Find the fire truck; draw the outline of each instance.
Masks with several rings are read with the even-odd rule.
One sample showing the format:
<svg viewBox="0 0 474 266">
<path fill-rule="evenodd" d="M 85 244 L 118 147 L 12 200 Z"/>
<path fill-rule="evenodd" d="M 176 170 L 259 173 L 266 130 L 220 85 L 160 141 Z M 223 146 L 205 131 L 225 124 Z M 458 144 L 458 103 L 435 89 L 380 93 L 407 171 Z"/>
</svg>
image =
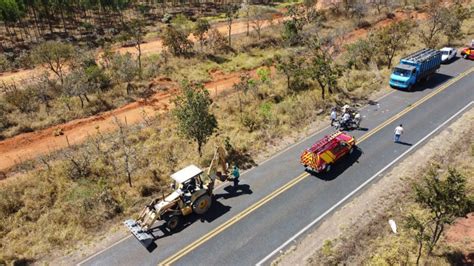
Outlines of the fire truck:
<svg viewBox="0 0 474 266">
<path fill-rule="evenodd" d="M 300 161 L 303 166 L 308 170 L 316 173 L 329 172 L 333 164 L 346 155 L 352 153 L 355 148 L 356 142 L 354 137 L 340 131 L 336 131 L 335 133 L 326 136 L 312 145 L 309 149 L 307 149 L 301 154 Z"/>
</svg>

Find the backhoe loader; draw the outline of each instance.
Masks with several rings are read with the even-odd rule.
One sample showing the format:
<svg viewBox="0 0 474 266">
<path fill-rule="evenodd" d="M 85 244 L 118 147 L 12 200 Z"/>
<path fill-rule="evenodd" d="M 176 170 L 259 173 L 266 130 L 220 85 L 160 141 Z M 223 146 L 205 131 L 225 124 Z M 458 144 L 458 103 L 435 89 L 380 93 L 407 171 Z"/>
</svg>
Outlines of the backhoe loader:
<svg viewBox="0 0 474 266">
<path fill-rule="evenodd" d="M 216 178 L 223 181 L 232 179 L 228 175 L 228 166 L 225 160 L 226 156 L 225 150 L 221 147 L 216 147 L 212 161 L 206 171 L 201 170 L 200 168 L 194 165 L 190 165 L 171 175 L 175 183 L 171 185 L 175 189 L 171 194 L 152 200 L 141 212 L 137 220 L 130 219 L 125 221 L 124 224 L 129 230 L 143 245 L 147 247 L 155 240 L 151 230 L 156 221 L 160 220 L 164 222 L 166 227 L 171 231 L 178 229 L 184 217 L 192 213 L 200 215 L 206 213 L 212 205 L 213 190 Z"/>
</svg>

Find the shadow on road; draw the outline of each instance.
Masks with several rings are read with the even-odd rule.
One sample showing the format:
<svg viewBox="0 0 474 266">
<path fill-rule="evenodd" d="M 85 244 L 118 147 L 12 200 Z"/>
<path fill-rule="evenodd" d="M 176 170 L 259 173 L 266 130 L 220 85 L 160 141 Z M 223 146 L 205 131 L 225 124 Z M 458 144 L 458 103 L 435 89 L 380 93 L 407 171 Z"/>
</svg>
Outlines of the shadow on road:
<svg viewBox="0 0 474 266">
<path fill-rule="evenodd" d="M 412 146 L 413 144 L 401 141 L 399 141 L 394 143 L 399 144 L 407 146 Z"/>
<path fill-rule="evenodd" d="M 226 199 L 237 197 L 243 195 L 249 195 L 253 193 L 253 191 L 251 190 L 249 185 L 245 184 L 240 184 L 236 187 L 238 188 L 235 188 L 231 185 L 228 186 L 223 189 L 228 193 L 215 194 L 214 197 L 217 200 L 221 198 Z"/>
<path fill-rule="evenodd" d="M 333 180 L 343 173 L 344 171 L 350 167 L 355 163 L 358 163 L 358 159 L 362 154 L 362 149 L 361 151 L 359 147 L 353 151 L 353 153 L 348 155 L 344 158 L 339 161 L 338 161 L 333 165 L 332 166 L 330 171 L 326 173 L 317 173 L 307 170 L 305 171 L 312 175 L 320 179 L 325 181 L 329 181 Z"/>
<path fill-rule="evenodd" d="M 227 199 L 236 197 L 247 194 L 252 194 L 253 192 L 248 184 L 239 184 L 235 189 L 231 184 L 223 189 L 228 193 L 215 194 L 213 202 L 211 207 L 208 212 L 202 215 L 198 215 L 193 213 L 188 216 L 182 218 L 182 225 L 177 229 L 171 232 L 166 226 L 164 222 L 159 225 L 149 230 L 154 237 L 154 241 L 173 235 L 182 231 L 195 222 L 198 221 L 210 223 L 221 216 L 230 211 L 231 207 L 224 205 L 217 200 L 221 198 Z M 149 252 L 153 252 L 157 247 L 156 243 L 154 242 L 146 247 Z"/>
<path fill-rule="evenodd" d="M 161 223 L 161 224 L 155 227 L 151 228 L 150 232 L 154 237 L 154 241 L 173 235 L 182 231 L 192 224 L 197 221 L 206 222 L 210 223 L 221 216 L 230 211 L 231 207 L 224 205 L 218 201 L 214 200 L 211 207 L 208 212 L 202 215 L 198 215 L 193 213 L 189 215 L 182 218 L 182 223 L 180 227 L 173 231 L 171 231 L 166 227 L 165 223 Z M 154 242 L 146 248 L 151 253 L 157 246 L 155 242 Z"/>
<path fill-rule="evenodd" d="M 428 89 L 433 89 L 449 80 L 450 79 L 454 77 L 440 73 L 435 73 L 430 79 L 425 81 L 421 81 L 414 86 L 411 91 L 402 90 L 408 92 L 413 92 L 422 91 Z"/>
<path fill-rule="evenodd" d="M 369 130 L 369 128 L 364 127 L 360 127 L 354 130 L 357 131 L 364 131 L 365 132 Z"/>
</svg>

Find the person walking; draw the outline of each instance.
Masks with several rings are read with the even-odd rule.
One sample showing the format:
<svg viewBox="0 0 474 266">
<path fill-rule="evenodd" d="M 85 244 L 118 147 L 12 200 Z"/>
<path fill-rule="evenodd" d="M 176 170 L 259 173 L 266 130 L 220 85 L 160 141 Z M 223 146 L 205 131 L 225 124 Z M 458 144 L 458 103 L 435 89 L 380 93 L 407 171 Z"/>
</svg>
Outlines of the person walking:
<svg viewBox="0 0 474 266">
<path fill-rule="evenodd" d="M 400 141 L 400 138 L 404 131 L 402 124 L 401 124 L 395 128 L 394 135 L 394 142 L 397 143 Z"/>
<path fill-rule="evenodd" d="M 335 121 L 337 120 L 337 113 L 335 108 L 333 108 L 330 114 L 331 124 L 331 126 L 333 126 Z"/>
<path fill-rule="evenodd" d="M 238 189 L 237 188 L 239 181 L 240 175 L 240 171 L 237 165 L 234 165 L 234 166 L 232 173 L 233 177 L 234 175 L 233 182 L 234 184 L 233 185 L 234 189 Z"/>
</svg>

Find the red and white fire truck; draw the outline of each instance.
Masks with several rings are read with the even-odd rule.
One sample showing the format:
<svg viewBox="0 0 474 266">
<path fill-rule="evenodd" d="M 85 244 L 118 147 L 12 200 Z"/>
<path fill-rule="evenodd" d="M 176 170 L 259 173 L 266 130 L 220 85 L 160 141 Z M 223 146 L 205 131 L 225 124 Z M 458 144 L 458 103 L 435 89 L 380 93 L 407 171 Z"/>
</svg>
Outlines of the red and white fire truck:
<svg viewBox="0 0 474 266">
<path fill-rule="evenodd" d="M 300 161 L 303 166 L 308 170 L 317 173 L 330 171 L 332 165 L 340 159 L 346 155 L 352 153 L 355 148 L 356 142 L 354 137 L 340 131 L 336 131 L 336 132 L 323 138 L 315 143 L 308 149 L 307 149 L 301 154 Z"/>
</svg>

